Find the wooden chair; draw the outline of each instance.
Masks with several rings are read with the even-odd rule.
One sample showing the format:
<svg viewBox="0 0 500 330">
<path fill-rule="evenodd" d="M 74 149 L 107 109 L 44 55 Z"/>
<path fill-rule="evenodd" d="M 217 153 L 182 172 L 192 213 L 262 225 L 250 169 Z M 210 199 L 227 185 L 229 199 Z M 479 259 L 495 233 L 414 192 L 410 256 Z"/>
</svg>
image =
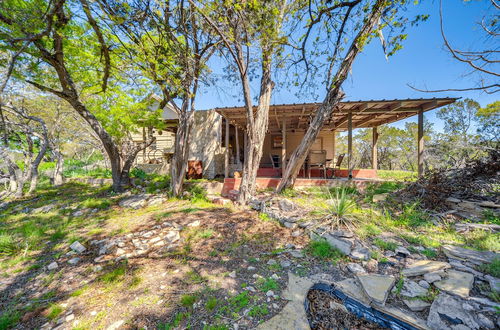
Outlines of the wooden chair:
<svg viewBox="0 0 500 330">
<path fill-rule="evenodd" d="M 269 154 L 270 160 L 271 160 L 271 164 L 273 169 L 278 169 L 279 175 L 281 175 L 281 168 L 280 157 L 279 155 Z"/>
<path fill-rule="evenodd" d="M 309 152 L 308 159 L 308 174 L 309 179 L 311 177 L 310 173 L 311 169 L 316 168 L 322 169 L 323 171 L 323 176 L 326 180 L 326 150 L 312 150 Z"/>
<path fill-rule="evenodd" d="M 335 173 L 333 172 L 337 169 L 341 170 L 340 169 L 342 162 L 345 157 L 345 154 L 340 154 L 337 159 L 337 161 L 334 166 L 335 167 L 331 168 L 332 172 L 332 178 L 335 177 Z"/>
</svg>

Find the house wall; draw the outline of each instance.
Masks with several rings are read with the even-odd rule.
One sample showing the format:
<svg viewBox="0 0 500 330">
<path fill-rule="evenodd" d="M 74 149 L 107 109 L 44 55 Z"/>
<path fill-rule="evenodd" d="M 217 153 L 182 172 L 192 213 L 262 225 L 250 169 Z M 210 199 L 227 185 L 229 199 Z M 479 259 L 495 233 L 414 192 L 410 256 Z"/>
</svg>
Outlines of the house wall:
<svg viewBox="0 0 500 330">
<path fill-rule="evenodd" d="M 141 164 L 145 164 L 149 163 L 153 159 L 163 160 L 166 153 L 167 154 L 172 154 L 174 151 L 175 138 L 175 134 L 171 132 L 163 131 L 159 131 L 154 128 L 153 135 L 157 140 L 151 145 L 144 150 L 139 152 L 136 159 L 136 163 Z M 142 130 L 131 135 L 134 142 L 143 142 L 143 137 Z"/>
<path fill-rule="evenodd" d="M 311 149 L 312 150 L 326 150 L 326 159 L 333 159 L 333 132 L 329 131 L 321 131 Z M 282 151 L 281 147 L 277 148 L 272 148 L 272 136 L 278 135 L 281 136 L 281 134 L 268 134 L 265 139 L 263 149 L 263 155 L 261 161 L 261 166 L 271 166 L 270 154 L 272 154 L 281 156 Z M 289 158 L 293 152 L 297 147 L 300 143 L 305 133 L 303 132 L 286 132 L 286 142 L 287 158 Z"/>
<path fill-rule="evenodd" d="M 218 175 L 223 174 L 223 166 L 224 162 L 223 149 L 221 146 L 222 118 L 219 114 L 214 111 L 208 110 L 210 111 L 199 111 L 195 112 L 194 121 L 190 136 L 190 145 L 189 160 L 201 160 L 203 167 L 203 177 L 206 178 L 211 179 Z"/>
</svg>

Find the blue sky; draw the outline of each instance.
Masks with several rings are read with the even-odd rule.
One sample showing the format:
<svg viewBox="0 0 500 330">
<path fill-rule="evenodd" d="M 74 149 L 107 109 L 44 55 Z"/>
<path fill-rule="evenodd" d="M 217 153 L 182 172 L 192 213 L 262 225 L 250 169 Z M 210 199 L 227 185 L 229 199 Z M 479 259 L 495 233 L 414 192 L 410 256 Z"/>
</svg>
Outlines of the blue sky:
<svg viewBox="0 0 500 330">
<path fill-rule="evenodd" d="M 407 30 L 408 37 L 403 44 L 404 48 L 386 61 L 379 41 L 374 40 L 355 61 L 352 72 L 343 86 L 347 100 L 391 99 L 402 98 L 454 97 L 473 98 L 483 106 L 499 99 L 498 95 L 490 95 L 480 91 L 460 92 L 426 93 L 415 91 L 406 85 L 410 84 L 423 89 L 465 88 L 472 86 L 478 81 L 476 76 L 467 75 L 470 71 L 466 65 L 454 60 L 444 48 L 439 28 L 439 1 L 424 0 L 422 4 L 409 7 L 408 15 L 420 13 L 431 15 L 427 21 Z M 445 31 L 450 42 L 460 49 L 481 48 L 484 41 L 477 38 L 479 34 L 477 22 L 487 13 L 489 0 L 475 0 L 464 2 L 460 0 L 444 0 L 443 9 L 445 16 Z M 211 90 L 203 94 L 198 101 L 197 109 L 207 109 L 215 107 L 239 105 L 238 99 L 230 95 L 238 94 L 241 87 L 236 84 L 225 86 L 223 93 Z M 323 100 L 324 93 L 317 99 L 299 99 L 286 90 L 277 90 L 272 97 L 272 104 L 311 102 Z M 434 124 L 435 129 L 442 130 L 442 124 L 435 116 L 435 111 L 426 112 L 426 118 Z M 404 120 L 395 124 L 397 126 L 404 126 Z M 410 122 L 417 118 L 409 118 Z"/>
</svg>

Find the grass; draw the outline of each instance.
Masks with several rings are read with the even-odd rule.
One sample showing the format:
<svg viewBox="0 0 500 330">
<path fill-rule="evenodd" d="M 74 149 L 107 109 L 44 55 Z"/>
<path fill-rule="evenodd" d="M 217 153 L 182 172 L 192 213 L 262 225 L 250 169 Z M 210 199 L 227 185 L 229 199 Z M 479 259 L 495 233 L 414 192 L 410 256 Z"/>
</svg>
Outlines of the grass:
<svg viewBox="0 0 500 330">
<path fill-rule="evenodd" d="M 182 294 L 180 301 L 181 305 L 187 308 L 192 308 L 194 304 L 197 300 L 197 296 L 190 294 L 184 294 L 183 296 Z"/>
<path fill-rule="evenodd" d="M 19 311 L 11 310 L 8 309 L 3 311 L 0 315 L 0 329 L 8 329 L 12 328 L 17 324 L 21 317 L 21 313 Z"/>
<path fill-rule="evenodd" d="M 480 270 L 491 275 L 495 277 L 500 278 L 500 258 L 495 258 L 491 263 L 487 264 L 483 264 L 480 266 Z"/>
<path fill-rule="evenodd" d="M 205 305 L 205 308 L 210 311 L 214 310 L 217 306 L 218 305 L 218 301 L 217 298 L 213 297 L 209 297 Z"/>
<path fill-rule="evenodd" d="M 387 170 L 377 170 L 377 174 L 380 179 L 388 180 L 407 181 L 415 181 L 418 177 L 418 173 L 416 172 L 409 171 Z"/>
<path fill-rule="evenodd" d="M 339 260 L 343 258 L 343 254 L 337 249 L 333 247 L 325 240 L 312 240 L 306 248 L 306 252 L 312 256 L 319 259 L 324 260 L 335 261 Z"/>
<path fill-rule="evenodd" d="M 256 283 L 257 283 L 258 288 L 263 292 L 267 292 L 271 290 L 274 291 L 279 290 L 279 285 L 277 281 L 272 278 L 259 278 Z"/>
<path fill-rule="evenodd" d="M 123 281 L 127 268 L 126 264 L 122 263 L 124 264 L 122 264 L 116 268 L 100 276 L 100 281 L 101 281 L 108 284 L 117 283 Z"/>
<path fill-rule="evenodd" d="M 54 320 L 63 312 L 63 308 L 60 305 L 56 304 L 51 304 L 49 307 L 47 315 L 47 318 L 50 320 Z"/>
<path fill-rule="evenodd" d="M 374 245 L 375 245 L 383 250 L 388 250 L 395 251 L 397 247 L 398 247 L 396 243 L 392 242 L 385 241 L 379 238 L 375 238 L 373 241 Z"/>
<path fill-rule="evenodd" d="M 395 285 L 396 291 L 395 289 L 395 293 L 398 297 L 399 296 L 401 292 L 404 285 L 404 278 L 405 277 L 401 276 L 400 277 Z"/>
<path fill-rule="evenodd" d="M 266 316 L 269 312 L 267 306 L 264 304 L 260 304 L 262 305 L 257 305 L 252 307 L 249 312 L 248 315 L 252 317 L 261 317 Z"/>
</svg>

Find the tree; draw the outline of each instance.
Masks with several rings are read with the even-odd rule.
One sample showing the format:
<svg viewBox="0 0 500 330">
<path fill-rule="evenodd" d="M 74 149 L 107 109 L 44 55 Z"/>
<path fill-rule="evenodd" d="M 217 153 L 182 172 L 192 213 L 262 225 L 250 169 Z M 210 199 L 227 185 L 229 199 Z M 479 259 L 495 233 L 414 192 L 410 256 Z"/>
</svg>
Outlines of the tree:
<svg viewBox="0 0 500 330">
<path fill-rule="evenodd" d="M 213 53 L 218 42 L 212 35 L 207 32 L 202 19 L 192 3 L 182 0 L 161 2 L 149 0 L 139 1 L 131 1 L 124 7 L 121 1 L 100 0 L 99 3 L 112 27 L 116 38 L 120 39 L 130 62 L 145 76 L 155 84 L 163 97 L 160 107 L 161 109 L 168 103 L 172 105 L 177 113 L 179 121 L 175 131 L 175 150 L 171 164 L 171 183 L 173 195 L 177 196 L 181 194 L 186 171 L 189 152 L 189 139 L 195 108 L 195 100 L 201 85 L 207 82 L 208 69 L 207 64 Z"/>
<path fill-rule="evenodd" d="M 477 110 L 476 114 L 478 121 L 478 127 L 477 131 L 479 135 L 480 140 L 492 148 L 498 148 L 500 145 L 500 101 L 496 101 L 483 108 Z"/>
<path fill-rule="evenodd" d="M 246 204 L 251 196 L 255 194 L 257 173 L 262 155 L 263 144 L 268 125 L 268 118 L 271 96 L 274 85 L 272 78 L 273 67 L 277 58 L 282 51 L 286 38 L 283 34 L 283 26 L 295 8 L 295 4 L 286 0 L 274 1 L 251 1 L 243 2 L 235 0 L 215 0 L 196 5 L 214 34 L 221 38 L 223 47 L 222 52 L 223 56 L 227 58 L 231 68 L 235 69 L 238 74 L 241 84 L 247 123 L 246 128 L 247 142 L 244 149 L 244 162 L 238 200 L 239 204 Z M 260 78 L 258 99 L 256 107 L 254 106 L 251 88 L 251 76 L 255 69 L 255 75 Z M 191 4 L 195 4 L 194 0 L 189 0 Z"/>
<path fill-rule="evenodd" d="M 9 0 L 0 3 L 0 46 L 19 56 L 12 71 L 15 78 L 25 81 L 42 91 L 51 93 L 65 100 L 90 126 L 101 142 L 110 162 L 114 191 L 120 191 L 130 183 L 129 171 L 138 152 L 155 140 L 150 136 L 146 142 L 138 144 L 131 142 L 130 134 L 137 126 L 137 119 L 145 117 L 158 118 L 157 114 L 147 113 L 137 101 L 138 88 L 131 88 L 125 71 L 112 70 L 120 66 L 120 56 L 114 56 L 107 33 L 94 18 L 88 7 L 86 0 L 75 1 L 65 0 L 48 1 L 42 0 L 21 1 Z"/>
<path fill-rule="evenodd" d="M 405 5 L 407 1 L 389 1 L 379 0 L 374 2 L 370 1 L 356 1 L 336 2 L 332 4 L 328 1 L 310 2 L 308 26 L 300 48 L 301 60 L 305 65 L 307 73 L 309 66 L 306 54 L 307 41 L 313 32 L 319 30 L 318 26 L 324 26 L 328 33 L 337 33 L 336 37 L 328 38 L 334 41 L 333 48 L 327 43 L 327 48 L 333 50 L 328 58 L 326 77 L 327 94 L 322 103 L 317 110 L 301 142 L 292 154 L 277 188 L 278 192 L 293 184 L 311 146 L 325 123 L 332 115 L 344 95 L 341 88 L 349 73 L 356 57 L 367 43 L 371 40 L 374 34 L 378 34 L 383 42 L 384 48 L 390 56 L 401 47 L 400 42 L 406 36 L 401 34 L 389 39 L 389 45 L 385 43 L 382 33 L 383 27 L 404 27 L 405 22 L 400 19 L 396 19 L 399 9 Z M 344 40 L 348 38 L 346 31 L 349 27 L 353 29 L 354 37 L 348 43 L 348 47 L 341 61 L 337 61 L 344 48 Z M 337 63 L 339 63 L 335 74 L 331 74 Z M 340 25 L 338 20 L 331 17 L 340 18 Z"/>
<path fill-rule="evenodd" d="M 459 91 L 481 90 L 489 94 L 494 94 L 500 90 L 500 85 L 498 81 L 500 74 L 498 70 L 499 55 L 498 46 L 498 38 L 500 35 L 499 14 L 500 10 L 500 5 L 497 0 L 490 0 L 490 5 L 488 11 L 488 15 L 483 16 L 477 25 L 481 28 L 474 30 L 478 31 L 477 36 L 474 40 L 481 40 L 484 45 L 482 49 L 469 49 L 465 50 L 456 48 L 446 35 L 445 31 L 444 20 L 443 1 L 440 0 L 440 6 L 439 10 L 440 20 L 440 31 L 443 41 L 445 49 L 449 52 L 453 59 L 463 64 L 469 71 L 466 75 L 473 75 L 478 77 L 475 86 L 460 88 L 448 88 L 432 90 L 424 89 L 420 89 L 410 86 L 410 87 L 419 91 L 428 92 Z"/>
<path fill-rule="evenodd" d="M 32 115 L 25 107 L 22 100 L 10 100 L 10 102 L 1 105 L 2 110 L 1 125 L 2 140 L 0 144 L 0 156 L 6 163 L 10 179 L 10 191 L 15 197 L 19 197 L 23 196 L 25 183 L 30 183 L 28 193 L 31 194 L 36 188 L 38 181 L 38 167 L 44 156 L 49 145 L 49 139 L 46 123 L 40 118 Z M 21 164 L 17 163 L 15 155 L 23 154 L 23 159 Z"/>
</svg>

